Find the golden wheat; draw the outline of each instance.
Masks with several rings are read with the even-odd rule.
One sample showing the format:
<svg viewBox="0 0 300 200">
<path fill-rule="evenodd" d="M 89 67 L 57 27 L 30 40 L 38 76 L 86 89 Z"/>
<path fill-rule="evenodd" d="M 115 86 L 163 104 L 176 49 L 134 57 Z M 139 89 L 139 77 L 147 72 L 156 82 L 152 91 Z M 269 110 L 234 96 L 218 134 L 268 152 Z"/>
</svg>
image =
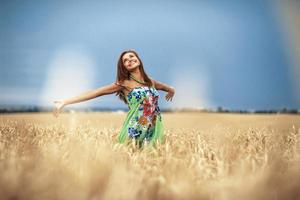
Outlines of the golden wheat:
<svg viewBox="0 0 300 200">
<path fill-rule="evenodd" d="M 299 199 L 300 177 L 300 126 L 299 116 L 254 116 L 206 114 L 165 114 L 165 143 L 160 145 L 155 149 L 147 149 L 139 150 L 134 144 L 126 146 L 117 143 L 116 138 L 124 115 L 104 114 L 92 114 L 64 114 L 59 121 L 52 120 L 50 114 L 38 115 L 1 115 L 0 120 L 0 199 L 152 199 Z"/>
</svg>

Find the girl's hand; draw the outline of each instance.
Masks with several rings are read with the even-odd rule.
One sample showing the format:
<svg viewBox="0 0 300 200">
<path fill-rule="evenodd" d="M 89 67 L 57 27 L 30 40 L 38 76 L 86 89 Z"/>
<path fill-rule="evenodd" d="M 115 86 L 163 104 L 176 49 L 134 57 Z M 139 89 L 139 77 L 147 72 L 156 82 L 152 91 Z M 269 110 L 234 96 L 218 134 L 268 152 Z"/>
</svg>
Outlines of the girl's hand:
<svg viewBox="0 0 300 200">
<path fill-rule="evenodd" d="M 175 93 L 175 89 L 172 87 L 170 87 L 170 89 L 165 97 L 166 100 L 168 101 L 172 101 L 172 99 Z"/>
<path fill-rule="evenodd" d="M 55 108 L 53 110 L 53 114 L 55 117 L 59 117 L 58 116 L 63 107 L 67 105 L 66 104 L 63 100 L 57 100 L 52 102 L 56 103 L 55 104 Z"/>
</svg>

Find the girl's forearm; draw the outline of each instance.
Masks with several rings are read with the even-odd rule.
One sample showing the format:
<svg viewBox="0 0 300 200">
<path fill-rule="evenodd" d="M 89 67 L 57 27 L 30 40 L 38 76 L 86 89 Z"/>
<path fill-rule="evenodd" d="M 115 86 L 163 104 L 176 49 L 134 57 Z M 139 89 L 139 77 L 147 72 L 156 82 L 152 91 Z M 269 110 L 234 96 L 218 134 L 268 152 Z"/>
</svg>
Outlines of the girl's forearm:
<svg viewBox="0 0 300 200">
<path fill-rule="evenodd" d="M 89 100 L 95 98 L 97 96 L 94 91 L 90 91 L 86 92 L 74 97 L 66 99 L 63 100 L 66 106 L 67 105 L 77 103 Z"/>
<path fill-rule="evenodd" d="M 165 89 L 167 89 L 165 91 L 167 92 L 174 91 L 174 87 L 170 86 L 167 85 Z"/>
<path fill-rule="evenodd" d="M 156 89 L 161 90 L 167 92 L 174 91 L 174 88 L 166 84 L 160 82 L 156 80 L 154 80 L 155 85 Z"/>
<path fill-rule="evenodd" d="M 104 95 L 110 94 L 118 91 L 119 89 L 120 91 L 120 87 L 113 83 L 112 84 L 101 87 L 91 91 L 89 91 L 75 97 L 63 100 L 64 101 L 66 105 L 71 104 L 72 104 L 88 100 Z"/>
<path fill-rule="evenodd" d="M 174 90 L 174 88 L 166 84 L 162 84 L 161 82 L 161 90 L 166 92 L 170 92 L 170 91 Z"/>
</svg>

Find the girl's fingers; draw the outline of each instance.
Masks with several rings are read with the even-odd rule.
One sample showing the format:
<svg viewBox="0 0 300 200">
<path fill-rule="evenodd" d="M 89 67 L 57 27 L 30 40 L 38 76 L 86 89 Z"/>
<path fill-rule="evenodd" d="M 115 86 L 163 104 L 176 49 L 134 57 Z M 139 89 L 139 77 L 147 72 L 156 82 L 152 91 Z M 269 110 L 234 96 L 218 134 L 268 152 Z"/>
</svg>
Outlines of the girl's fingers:
<svg viewBox="0 0 300 200">
<path fill-rule="evenodd" d="M 53 114 L 55 118 L 57 115 L 56 116 L 56 112 L 57 111 L 53 110 Z"/>
<path fill-rule="evenodd" d="M 165 98 L 168 102 L 170 100 L 171 102 L 174 94 L 168 93 L 165 97 Z"/>
<path fill-rule="evenodd" d="M 55 116 L 57 116 L 59 111 L 57 110 L 59 109 L 55 108 Z"/>
<path fill-rule="evenodd" d="M 60 111 L 61 110 L 57 107 L 56 106 L 53 110 L 53 113 L 54 117 L 57 117 Z"/>
<path fill-rule="evenodd" d="M 58 117 L 59 113 L 57 110 L 54 114 L 55 117 Z"/>
<path fill-rule="evenodd" d="M 173 96 L 174 95 L 168 95 L 168 100 L 172 100 Z"/>
</svg>

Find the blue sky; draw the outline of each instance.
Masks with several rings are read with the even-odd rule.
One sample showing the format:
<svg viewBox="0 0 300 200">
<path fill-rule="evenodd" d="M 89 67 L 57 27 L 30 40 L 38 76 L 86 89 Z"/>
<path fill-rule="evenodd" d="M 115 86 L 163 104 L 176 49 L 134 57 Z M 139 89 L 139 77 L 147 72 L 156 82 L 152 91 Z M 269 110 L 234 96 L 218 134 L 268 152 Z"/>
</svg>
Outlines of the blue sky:
<svg viewBox="0 0 300 200">
<path fill-rule="evenodd" d="M 295 67 L 286 38 L 279 11 L 272 1 L 212 1 L 120 1 L 0 1 L 0 65 L 1 69 L 0 82 L 0 105 L 51 105 L 51 100 L 70 97 L 111 83 L 115 80 L 117 59 L 123 50 L 134 49 L 139 53 L 147 73 L 155 79 L 176 87 L 176 93 L 172 103 L 164 100 L 165 93 L 161 92 L 160 104 L 162 108 L 192 107 L 213 108 L 220 106 L 231 109 L 252 109 L 299 108 L 300 102 L 293 74 Z M 124 107 L 128 107 L 114 95 L 108 95 L 73 106 Z"/>
</svg>

